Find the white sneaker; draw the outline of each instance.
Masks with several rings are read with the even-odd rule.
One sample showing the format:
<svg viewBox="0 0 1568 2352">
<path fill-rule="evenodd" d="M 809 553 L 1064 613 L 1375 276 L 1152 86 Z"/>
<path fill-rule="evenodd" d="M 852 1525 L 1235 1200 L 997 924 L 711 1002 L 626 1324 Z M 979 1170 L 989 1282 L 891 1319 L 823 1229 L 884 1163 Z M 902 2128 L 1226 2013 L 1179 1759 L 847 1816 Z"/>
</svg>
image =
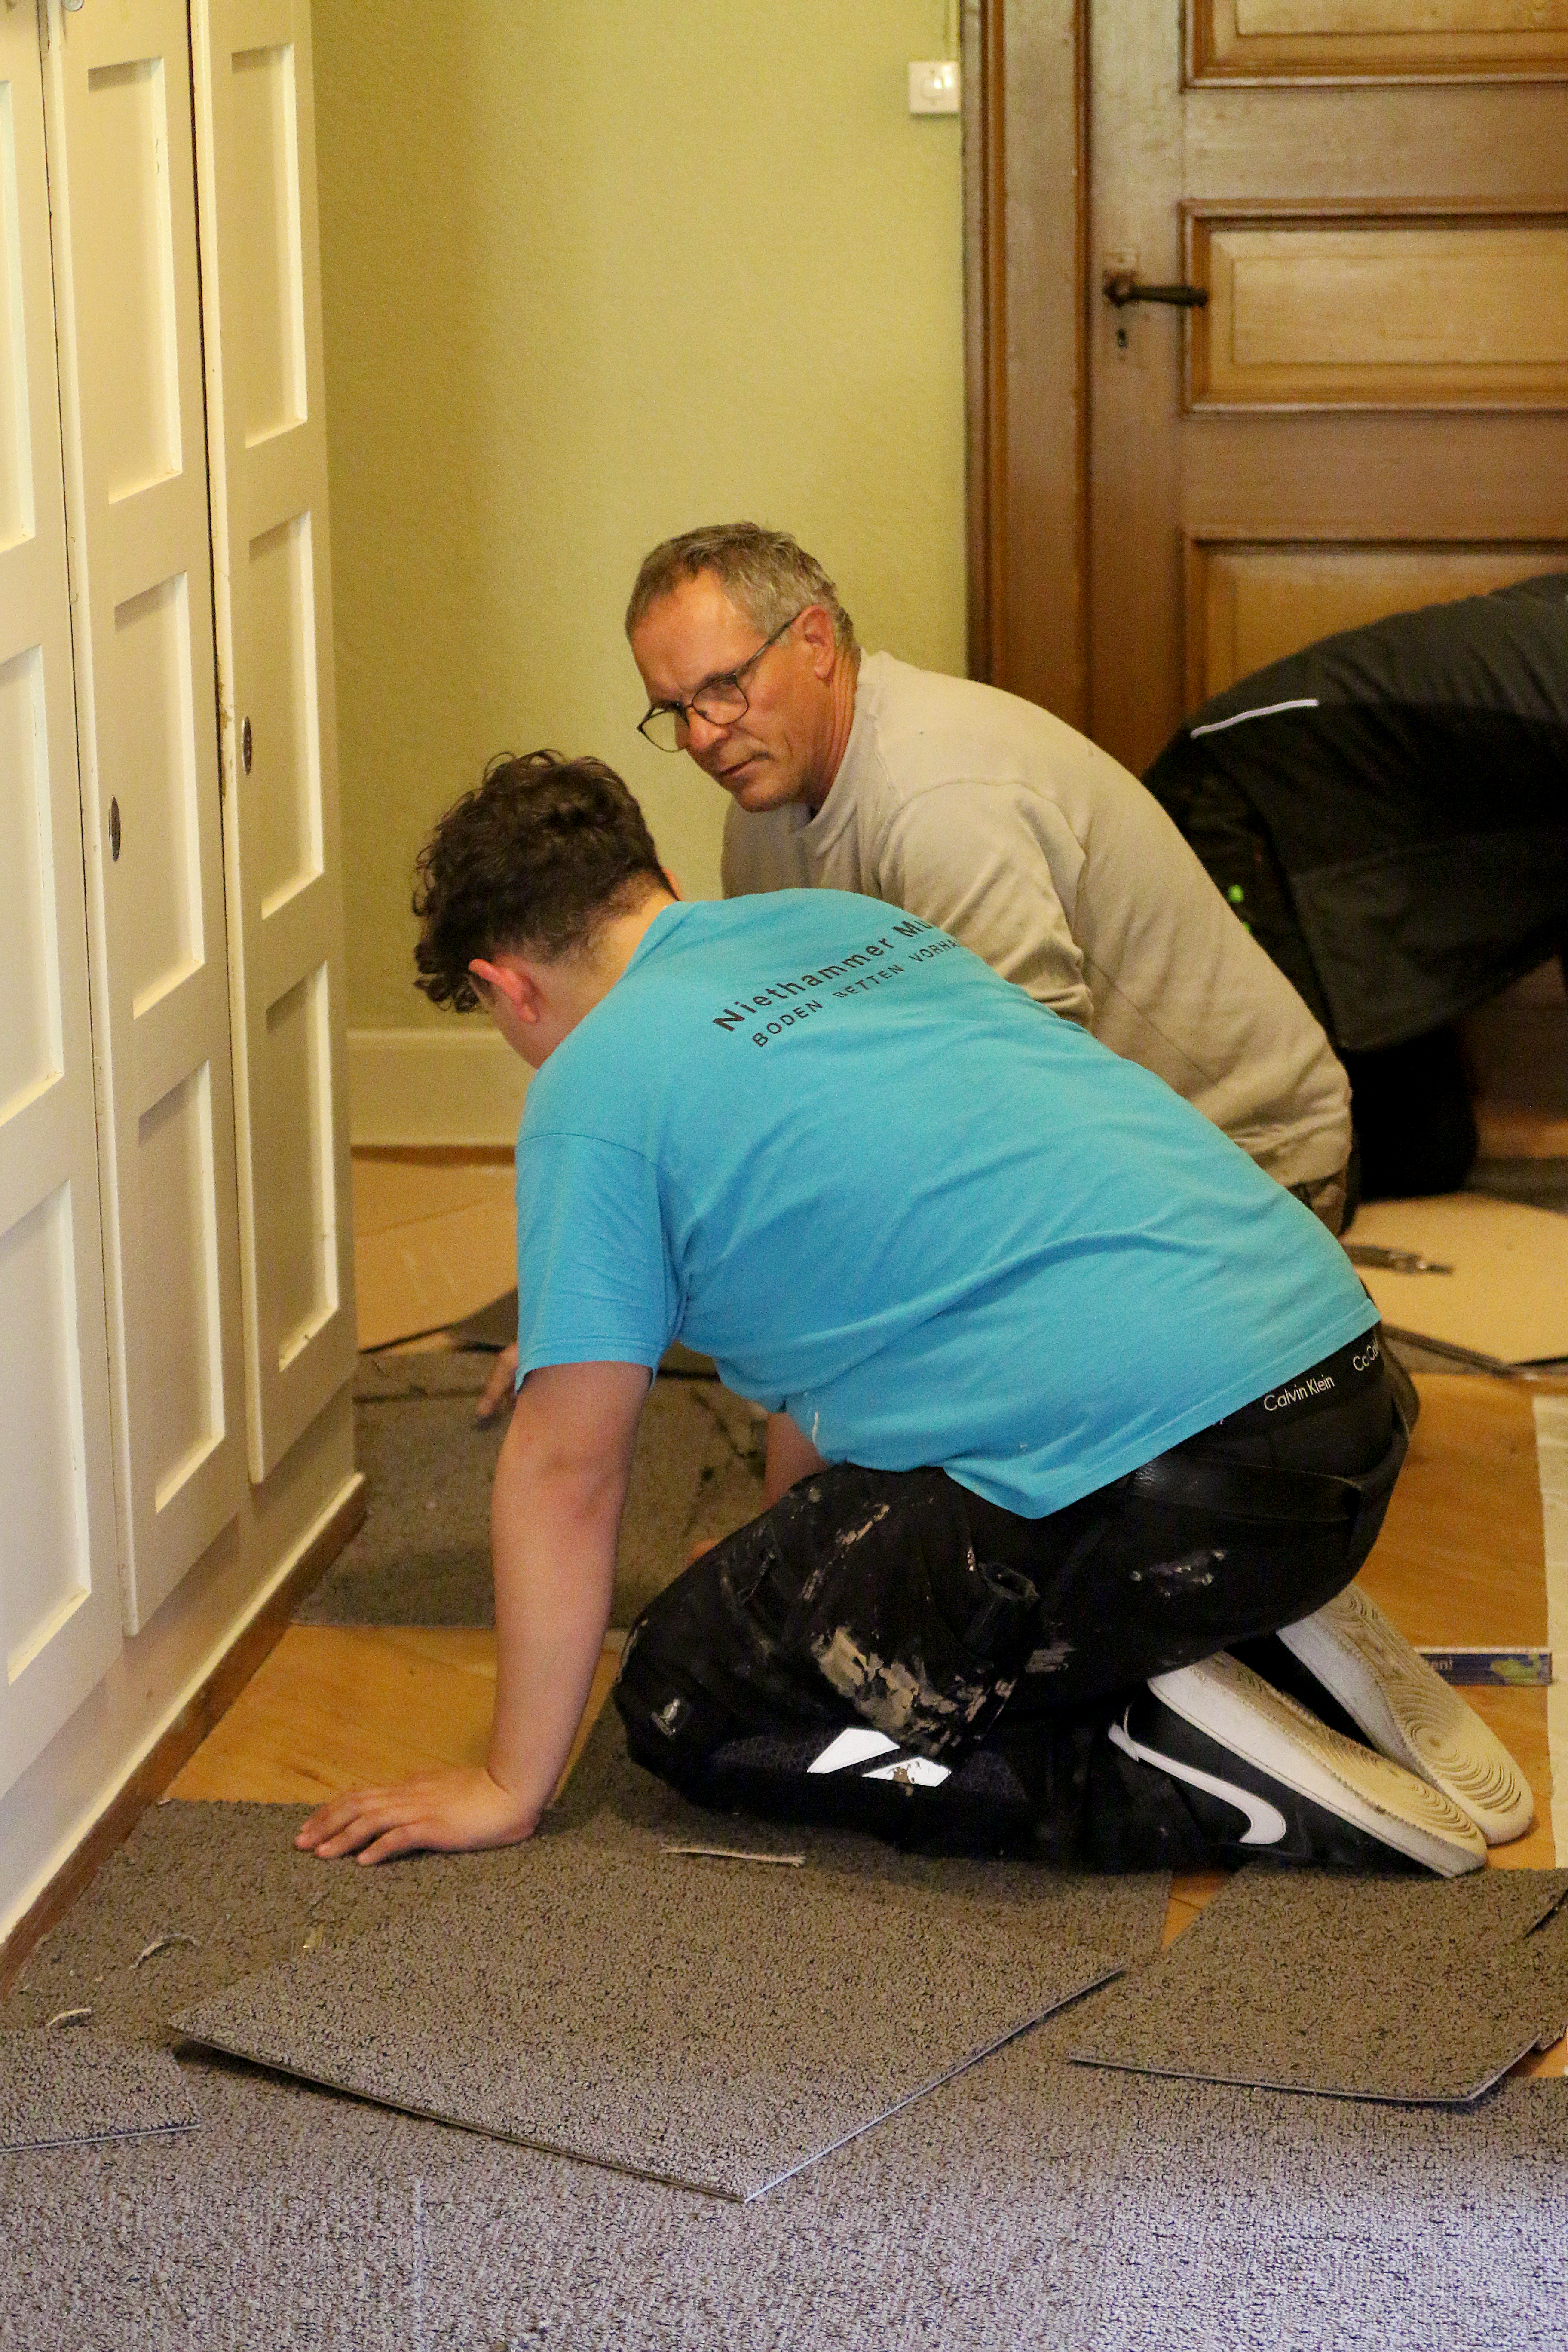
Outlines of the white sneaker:
<svg viewBox="0 0 1568 2352">
<path fill-rule="evenodd" d="M 1486 1841 L 1466 1814 L 1426 1781 L 1331 1727 L 1223 1651 L 1196 1664 L 1153 1677 L 1147 1685 L 1155 1710 L 1135 1704 L 1108 1735 L 1122 1751 L 1186 1784 L 1189 1804 L 1208 1829 L 1216 1850 L 1240 1859 L 1272 1849 L 1277 1858 L 1375 1868 L 1381 1852 L 1392 1850 L 1447 1877 L 1483 1866 Z"/>
<path fill-rule="evenodd" d="M 1508 1751 L 1457 1691 L 1445 1683 L 1367 1596 L 1352 1584 L 1311 1615 L 1279 1630 L 1277 1637 L 1334 1697 L 1382 1754 L 1417 1774 L 1456 1803 L 1493 1845 L 1513 1841 L 1529 1830 L 1534 1818 L 1531 1788 Z"/>
</svg>

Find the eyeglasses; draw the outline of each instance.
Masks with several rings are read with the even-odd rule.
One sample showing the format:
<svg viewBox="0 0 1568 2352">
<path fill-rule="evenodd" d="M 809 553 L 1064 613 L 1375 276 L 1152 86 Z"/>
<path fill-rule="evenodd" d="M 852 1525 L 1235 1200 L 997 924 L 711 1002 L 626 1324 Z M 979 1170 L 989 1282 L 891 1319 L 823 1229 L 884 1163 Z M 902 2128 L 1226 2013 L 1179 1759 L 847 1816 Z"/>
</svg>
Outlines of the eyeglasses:
<svg viewBox="0 0 1568 2352">
<path fill-rule="evenodd" d="M 787 620 L 734 671 L 711 677 L 703 682 L 689 700 L 670 699 L 651 706 L 638 723 L 638 731 L 648 741 L 662 751 L 674 752 L 681 750 L 681 732 L 693 711 L 713 726 L 728 726 L 743 717 L 749 707 L 749 698 L 742 681 L 808 607 L 803 607 Z"/>
</svg>

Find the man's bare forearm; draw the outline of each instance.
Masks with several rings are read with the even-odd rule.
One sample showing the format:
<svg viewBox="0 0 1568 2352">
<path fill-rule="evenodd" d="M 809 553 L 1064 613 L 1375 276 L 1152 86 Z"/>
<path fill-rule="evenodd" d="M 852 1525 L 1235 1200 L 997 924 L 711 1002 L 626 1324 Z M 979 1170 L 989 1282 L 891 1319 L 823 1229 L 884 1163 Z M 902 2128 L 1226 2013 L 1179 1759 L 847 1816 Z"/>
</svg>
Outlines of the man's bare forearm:
<svg viewBox="0 0 1568 2352">
<path fill-rule="evenodd" d="M 552 1382 L 537 1377 L 523 1388 L 500 1457 L 492 1496 L 491 1528 L 497 1622 L 497 1692 L 487 1769 L 536 1816 L 551 1800 L 584 1710 L 608 1624 L 619 1524 L 629 1473 L 630 1449 L 612 1448 L 585 1458 L 579 1431 L 552 1424 Z"/>
</svg>

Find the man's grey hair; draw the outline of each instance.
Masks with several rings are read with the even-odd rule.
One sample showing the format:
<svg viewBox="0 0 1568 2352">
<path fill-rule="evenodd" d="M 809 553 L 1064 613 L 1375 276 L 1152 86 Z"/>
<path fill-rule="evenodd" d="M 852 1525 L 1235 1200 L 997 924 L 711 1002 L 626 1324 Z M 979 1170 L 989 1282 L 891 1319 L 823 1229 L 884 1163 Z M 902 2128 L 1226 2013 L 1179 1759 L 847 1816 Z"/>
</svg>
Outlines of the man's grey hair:
<svg viewBox="0 0 1568 2352">
<path fill-rule="evenodd" d="M 643 560 L 626 611 L 625 625 L 628 637 L 654 604 L 686 581 L 709 572 L 766 638 L 784 626 L 794 614 L 810 605 L 821 605 L 832 617 L 838 651 L 848 655 L 858 650 L 852 621 L 838 600 L 837 588 L 819 562 L 790 535 L 746 521 L 697 528 L 660 543 Z"/>
</svg>

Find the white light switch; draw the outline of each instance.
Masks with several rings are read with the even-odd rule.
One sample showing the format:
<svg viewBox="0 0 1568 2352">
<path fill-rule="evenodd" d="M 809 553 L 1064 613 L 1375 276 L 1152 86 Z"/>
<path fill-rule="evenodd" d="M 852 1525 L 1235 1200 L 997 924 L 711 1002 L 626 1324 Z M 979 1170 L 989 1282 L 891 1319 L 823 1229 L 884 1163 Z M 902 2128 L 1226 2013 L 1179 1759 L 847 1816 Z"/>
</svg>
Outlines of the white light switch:
<svg viewBox="0 0 1568 2352">
<path fill-rule="evenodd" d="M 956 60 L 929 60 L 910 62 L 908 68 L 909 110 L 911 114 L 956 114 L 960 110 L 960 66 Z"/>
</svg>

